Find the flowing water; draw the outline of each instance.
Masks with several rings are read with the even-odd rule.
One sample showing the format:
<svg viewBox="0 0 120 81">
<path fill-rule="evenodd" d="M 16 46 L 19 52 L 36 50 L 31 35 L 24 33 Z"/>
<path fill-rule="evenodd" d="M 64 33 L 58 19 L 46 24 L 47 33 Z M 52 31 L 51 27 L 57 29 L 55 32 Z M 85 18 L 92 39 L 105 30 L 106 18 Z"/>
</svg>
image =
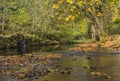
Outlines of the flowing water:
<svg viewBox="0 0 120 81">
<path fill-rule="evenodd" d="M 63 69 L 66 68 L 72 68 L 71 70 L 71 74 L 67 75 L 69 74 L 62 74 L 59 72 L 57 72 L 51 73 L 43 77 L 41 77 L 37 80 L 34 81 L 42 81 L 46 80 L 51 81 L 120 81 L 120 56 L 118 55 L 115 56 L 92 56 L 91 59 L 87 59 L 83 57 L 77 57 L 77 60 L 73 61 L 73 60 L 70 59 L 72 58 L 67 58 L 67 57 L 62 59 L 63 62 L 61 67 L 59 67 Z M 102 76 L 92 76 L 91 73 L 92 72 L 94 71 L 109 74 L 107 75 L 111 76 L 111 79 L 108 79 Z M 86 66 L 94 66 L 95 68 L 96 69 L 84 68 Z"/>
<path fill-rule="evenodd" d="M 64 70 L 67 68 L 70 68 L 70 74 L 64 74 L 59 71 L 53 72 L 51 72 L 44 76 L 41 76 L 37 79 L 33 81 L 120 81 L 120 56 L 119 54 L 113 55 L 109 54 L 109 53 L 105 55 L 101 53 L 98 54 L 100 55 L 95 54 L 97 55 L 88 56 L 91 58 L 87 59 L 86 56 L 80 55 L 76 54 L 78 55 L 73 55 L 73 56 L 69 55 L 70 51 L 69 53 L 68 51 L 66 56 L 61 59 L 60 63 L 60 67 L 57 67 L 57 69 Z M 47 47 L 49 46 L 44 47 L 36 48 L 38 47 L 34 48 L 34 47 L 27 51 L 27 52 L 32 53 L 40 53 L 38 54 L 50 52 L 51 53 L 61 53 L 65 54 L 67 53 L 64 53 L 67 48 L 71 47 L 71 44 L 70 46 L 66 45 L 67 46 L 53 46 Z M 3 51 L 5 52 L 1 51 L 0 53 L 5 53 L 3 54 L 9 55 L 17 53 L 17 51 L 15 50 L 9 50 L 7 51 Z M 105 77 L 105 76 L 100 75 L 96 76 L 90 74 L 93 72 L 95 72 L 104 73 L 110 76 L 110 78 Z M 5 80 L 4 80 L 0 75 L 0 81 L 7 81 Z M 72 57 L 75 56 L 75 58 L 73 61 Z M 44 50 L 41 50 L 42 49 Z"/>
</svg>

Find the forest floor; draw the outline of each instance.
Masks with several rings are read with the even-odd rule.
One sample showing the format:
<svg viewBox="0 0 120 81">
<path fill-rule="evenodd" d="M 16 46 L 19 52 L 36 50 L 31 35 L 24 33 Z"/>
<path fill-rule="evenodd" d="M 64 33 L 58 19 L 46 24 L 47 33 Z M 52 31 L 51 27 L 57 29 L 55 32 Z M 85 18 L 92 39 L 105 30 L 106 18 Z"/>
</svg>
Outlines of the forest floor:
<svg viewBox="0 0 120 81">
<path fill-rule="evenodd" d="M 72 51 L 79 51 L 80 50 L 84 52 L 98 51 L 100 49 L 105 49 L 113 51 L 120 51 L 120 36 L 116 35 L 114 35 L 112 36 L 107 37 L 106 36 L 105 41 L 101 42 L 98 42 L 94 41 L 88 42 L 81 44 L 80 44 L 76 47 L 70 48 L 67 50 Z"/>
</svg>

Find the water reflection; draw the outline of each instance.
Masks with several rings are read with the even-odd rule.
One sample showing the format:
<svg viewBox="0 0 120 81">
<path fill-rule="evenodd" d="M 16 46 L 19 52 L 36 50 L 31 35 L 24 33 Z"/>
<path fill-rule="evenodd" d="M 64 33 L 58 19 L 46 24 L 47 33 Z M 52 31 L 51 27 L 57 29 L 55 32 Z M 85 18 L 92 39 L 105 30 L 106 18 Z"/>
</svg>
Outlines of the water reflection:
<svg viewBox="0 0 120 81">
<path fill-rule="evenodd" d="M 26 50 L 25 49 L 25 53 L 40 53 L 38 54 L 45 52 L 45 53 L 48 52 L 53 52 L 51 53 L 56 52 L 54 53 L 58 52 L 57 53 L 64 51 L 68 48 L 70 47 L 74 47 L 76 45 L 69 44 L 71 45 L 48 45 L 44 46 L 46 45 L 38 46 L 28 46 Z M 19 52 L 20 50 L 16 48 L 12 48 L 14 49 L 0 49 L 0 55 L 14 55 L 21 54 Z M 18 52 L 18 50 L 19 50 L 19 51 Z"/>
<path fill-rule="evenodd" d="M 74 60 L 70 59 L 73 57 L 71 56 L 67 57 L 63 57 L 61 60 L 62 63 L 60 68 L 59 66 L 58 69 L 62 70 L 68 67 L 72 68 L 71 73 L 70 75 L 66 74 L 62 74 L 59 72 L 55 72 L 49 73 L 49 74 L 44 76 L 40 76 L 39 79 L 33 81 L 46 81 L 44 80 L 53 81 L 120 81 L 120 55 L 107 55 L 109 54 L 105 55 L 102 54 L 98 56 L 91 56 L 91 59 L 86 59 L 85 57 L 81 56 L 77 56 L 77 60 L 72 61 Z M 39 54 L 43 52 L 45 53 L 48 52 L 54 53 L 59 52 L 60 54 L 63 50 L 63 53 L 67 48 L 72 47 L 74 46 L 72 45 L 50 45 L 46 46 L 35 46 L 29 47 L 27 48 L 27 52 L 25 53 L 34 53 Z M 0 54 L 3 55 L 14 55 L 18 54 L 17 51 L 17 49 L 12 49 L 8 50 L 0 50 Z M 106 77 L 100 76 L 92 76 L 91 73 L 92 72 L 94 71 L 99 72 L 103 72 L 111 76 L 113 78 L 109 79 L 104 78 Z M 84 68 L 84 66 L 93 66 L 97 69 Z"/>
<path fill-rule="evenodd" d="M 72 68 L 71 72 L 73 72 L 69 75 L 65 74 L 60 74 L 62 73 L 58 72 L 51 73 L 43 77 L 41 77 L 37 80 L 34 81 L 42 81 L 46 80 L 51 81 L 120 81 L 120 55 L 112 56 L 113 55 L 109 55 L 107 56 L 92 56 L 91 59 L 87 59 L 83 57 L 78 56 L 77 60 L 76 61 L 70 60 L 72 59 L 67 57 L 63 58 L 62 59 L 62 66 L 59 68 L 62 69 L 67 67 L 71 67 Z M 94 72 L 92 71 L 102 72 L 107 74 L 111 76 L 113 78 L 109 79 L 108 79 L 103 76 L 93 76 L 92 77 L 91 72 Z M 93 66 L 97 68 L 95 69 L 90 69 L 86 68 L 88 69 L 82 68 L 85 66 Z"/>
</svg>

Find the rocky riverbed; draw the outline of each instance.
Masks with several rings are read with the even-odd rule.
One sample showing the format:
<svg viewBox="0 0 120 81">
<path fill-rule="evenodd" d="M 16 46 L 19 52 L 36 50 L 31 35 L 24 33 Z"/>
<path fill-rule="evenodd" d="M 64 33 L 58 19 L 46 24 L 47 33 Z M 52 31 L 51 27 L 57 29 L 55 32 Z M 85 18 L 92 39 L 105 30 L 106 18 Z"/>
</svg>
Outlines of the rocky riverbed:
<svg viewBox="0 0 120 81">
<path fill-rule="evenodd" d="M 30 54 L 26 54 L 22 56 L 18 55 L 12 56 L 0 56 L 0 81 L 81 81 L 79 80 L 85 81 L 83 80 L 90 81 L 94 81 L 91 79 L 95 79 L 101 78 L 97 81 L 101 81 L 101 80 L 106 81 L 113 81 L 113 79 L 118 79 L 114 81 L 116 81 L 120 79 L 119 72 L 120 67 L 119 58 L 119 54 L 113 56 L 113 54 L 105 54 L 108 56 L 103 56 L 105 55 L 97 52 L 90 52 L 72 51 L 74 52 L 69 51 L 71 52 L 67 52 L 60 54 L 42 54 L 38 55 Z M 71 79 L 69 78 L 72 77 Z M 96 81 L 98 80 L 94 80 Z M 85 78 L 86 77 L 88 78 Z"/>
<path fill-rule="evenodd" d="M 60 66 L 58 65 L 57 65 L 61 58 L 61 55 L 59 54 L 53 54 L 55 55 L 49 54 L 43 55 L 39 55 L 25 54 L 27 55 L 19 56 L 1 56 L 0 59 L 0 75 L 1 75 L 8 81 L 30 81 L 38 78 L 38 76 L 42 76 L 47 75 L 49 72 L 58 71 L 54 68 Z"/>
</svg>

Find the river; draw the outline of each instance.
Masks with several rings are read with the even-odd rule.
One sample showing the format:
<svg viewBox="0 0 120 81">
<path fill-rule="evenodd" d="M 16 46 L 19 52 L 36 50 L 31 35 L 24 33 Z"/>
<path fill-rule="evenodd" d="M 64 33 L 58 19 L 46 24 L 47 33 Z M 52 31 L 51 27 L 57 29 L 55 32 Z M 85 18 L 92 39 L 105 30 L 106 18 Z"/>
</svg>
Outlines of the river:
<svg viewBox="0 0 120 81">
<path fill-rule="evenodd" d="M 60 72 L 54 72 L 48 73 L 48 74 L 44 76 L 41 76 L 37 79 L 32 81 L 120 81 L 120 55 L 118 54 L 113 55 L 108 53 L 106 54 L 101 53 L 103 52 L 97 52 L 99 53 L 98 55 L 96 54 L 86 56 L 77 54 L 78 55 L 70 55 L 68 54 L 72 52 L 65 50 L 71 47 L 77 46 L 75 45 L 55 45 L 53 46 L 49 45 L 51 46 L 47 46 L 35 47 L 37 46 L 29 47 L 26 52 L 27 53 L 43 54 L 50 53 L 59 53 L 66 54 L 65 57 L 62 58 L 60 62 L 60 67 L 57 67 L 57 69 L 65 70 L 65 68 L 69 68 L 70 69 L 70 73 L 68 74 L 64 74 Z M 17 49 L 12 49 L 10 50 L 1 50 L 0 53 L 2 56 L 3 54 L 10 55 L 16 55 L 17 53 Z M 93 75 L 93 72 L 95 75 L 95 72 L 98 72 L 98 75 L 96 76 Z M 109 76 L 110 78 L 104 76 L 103 73 Z M 0 80 L 0 81 L 4 81 L 1 77 Z M 75 57 L 75 59 L 72 58 Z M 85 58 L 88 57 L 90 58 Z"/>
</svg>

